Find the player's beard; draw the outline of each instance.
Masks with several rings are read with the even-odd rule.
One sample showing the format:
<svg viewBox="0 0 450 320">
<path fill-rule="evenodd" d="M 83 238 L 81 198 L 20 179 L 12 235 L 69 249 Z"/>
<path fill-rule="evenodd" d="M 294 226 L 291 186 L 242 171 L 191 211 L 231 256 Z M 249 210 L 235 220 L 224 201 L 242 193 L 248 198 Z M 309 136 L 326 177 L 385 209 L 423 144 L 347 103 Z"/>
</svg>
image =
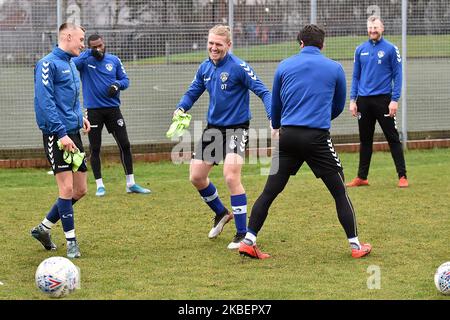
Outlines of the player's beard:
<svg viewBox="0 0 450 320">
<path fill-rule="evenodd" d="M 381 34 L 377 32 L 378 33 L 373 33 L 369 34 L 369 36 L 370 40 L 375 41 L 379 41 L 381 38 Z"/>
<path fill-rule="evenodd" d="M 103 60 L 105 58 L 106 52 L 106 47 L 105 45 L 102 51 L 103 55 L 103 56 L 101 60 Z"/>
</svg>

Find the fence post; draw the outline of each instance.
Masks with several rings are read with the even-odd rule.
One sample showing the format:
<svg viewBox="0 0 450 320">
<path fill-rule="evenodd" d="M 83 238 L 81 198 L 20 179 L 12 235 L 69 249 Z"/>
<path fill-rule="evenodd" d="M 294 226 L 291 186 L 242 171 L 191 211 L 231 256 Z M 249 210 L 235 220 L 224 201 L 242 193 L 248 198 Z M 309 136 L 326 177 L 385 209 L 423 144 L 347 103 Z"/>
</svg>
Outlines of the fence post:
<svg viewBox="0 0 450 320">
<path fill-rule="evenodd" d="M 233 38 L 234 14 L 234 0 L 228 0 L 228 24 L 230 28 L 231 33 L 233 42 L 233 46 L 234 48 L 235 43 Z M 232 49 L 234 49 L 232 48 L 229 50 L 231 54 L 232 53 Z"/>
<path fill-rule="evenodd" d="M 406 150 L 407 148 L 407 143 L 408 139 L 407 134 L 407 14 L 408 0 L 402 0 L 402 54 L 403 58 L 402 65 L 403 66 L 402 71 L 402 100 L 401 98 L 402 104 L 402 139 L 403 149 Z"/>
<path fill-rule="evenodd" d="M 57 0 L 57 24 L 56 31 L 57 39 L 56 43 L 58 41 L 59 27 L 63 22 L 62 21 L 62 0 Z"/>
<path fill-rule="evenodd" d="M 310 11 L 310 23 L 313 24 L 317 24 L 317 0 L 311 0 L 310 3 L 311 10 Z"/>
</svg>

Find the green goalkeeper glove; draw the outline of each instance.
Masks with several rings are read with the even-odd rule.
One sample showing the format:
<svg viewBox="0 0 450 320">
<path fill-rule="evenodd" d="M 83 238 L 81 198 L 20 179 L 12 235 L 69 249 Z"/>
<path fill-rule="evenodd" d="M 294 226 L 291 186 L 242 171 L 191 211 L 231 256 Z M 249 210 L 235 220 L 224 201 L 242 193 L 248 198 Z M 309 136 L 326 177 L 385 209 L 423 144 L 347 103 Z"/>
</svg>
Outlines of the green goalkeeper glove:
<svg viewBox="0 0 450 320">
<path fill-rule="evenodd" d="M 174 114 L 173 118 L 172 119 L 172 123 L 169 128 L 169 129 L 166 134 L 166 138 L 178 137 L 182 136 L 187 128 L 188 128 L 192 117 L 192 115 L 186 113 L 182 110 L 181 109 L 177 109 Z"/>
<path fill-rule="evenodd" d="M 63 157 L 65 162 L 70 165 L 71 163 L 72 165 L 72 171 L 74 172 L 78 171 L 79 168 L 82 164 L 85 157 L 85 153 L 84 152 L 80 152 L 78 148 L 76 148 L 74 152 L 64 151 Z M 63 151 L 63 146 L 61 142 L 58 140 L 57 144 L 59 149 Z"/>
</svg>

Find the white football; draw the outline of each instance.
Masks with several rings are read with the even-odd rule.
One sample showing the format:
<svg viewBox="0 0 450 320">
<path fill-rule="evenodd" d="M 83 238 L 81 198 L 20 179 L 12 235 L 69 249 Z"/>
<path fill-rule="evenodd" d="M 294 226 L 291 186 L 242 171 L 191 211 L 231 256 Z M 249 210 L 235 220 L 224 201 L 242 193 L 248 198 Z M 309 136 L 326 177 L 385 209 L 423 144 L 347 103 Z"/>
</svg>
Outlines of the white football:
<svg viewBox="0 0 450 320">
<path fill-rule="evenodd" d="M 437 289 L 442 293 L 445 295 L 450 295 L 450 261 L 446 262 L 439 266 L 435 274 L 434 279 L 435 284 Z"/>
<path fill-rule="evenodd" d="M 44 293 L 53 298 L 59 298 L 64 297 L 71 293 L 76 289 L 80 287 L 80 273 L 78 268 L 68 259 L 64 257 L 50 257 L 41 262 L 36 271 L 35 280 L 37 287 Z"/>
</svg>

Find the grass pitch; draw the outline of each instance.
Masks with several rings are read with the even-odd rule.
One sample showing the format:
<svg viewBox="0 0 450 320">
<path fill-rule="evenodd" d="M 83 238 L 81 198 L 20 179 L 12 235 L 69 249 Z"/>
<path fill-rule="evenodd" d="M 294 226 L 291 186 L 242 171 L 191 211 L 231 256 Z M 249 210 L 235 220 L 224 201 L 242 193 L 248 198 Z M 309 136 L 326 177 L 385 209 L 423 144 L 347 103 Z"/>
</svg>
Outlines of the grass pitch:
<svg viewBox="0 0 450 320">
<path fill-rule="evenodd" d="M 439 294 L 434 286 L 433 275 L 439 264 L 450 260 L 449 239 L 450 149 L 406 152 L 410 189 L 399 189 L 390 153 L 374 153 L 369 179 L 371 186 L 348 190 L 357 214 L 360 239 L 373 245 L 371 256 L 358 260 L 352 259 L 344 232 L 337 219 L 333 200 L 320 180 L 316 179 L 308 167 L 303 167 L 273 204 L 267 220 L 258 237 L 259 247 L 273 255 L 271 259 L 260 261 L 240 257 L 237 252 L 225 248 L 235 233 L 233 223 L 226 226 L 223 233 L 214 241 L 206 238 L 214 217 L 189 182 L 187 165 L 175 165 L 168 162 L 135 164 L 136 182 L 152 189 L 152 195 L 126 194 L 123 170 L 118 164 L 106 164 L 103 169 L 107 195 L 102 198 L 95 197 L 95 182 L 89 172 L 89 194 L 75 206 L 76 231 L 83 257 L 73 262 L 81 268 L 81 289 L 66 299 L 450 299 Z M 0 252 L 0 299 L 48 299 L 34 286 L 34 274 L 39 262 L 50 256 L 65 256 L 65 241 L 60 222 L 53 228 L 53 238 L 59 249 L 55 252 L 47 252 L 28 233 L 42 219 L 58 195 L 53 177 L 42 169 L 0 169 L 0 231 L 2 242 Z M 244 170 L 243 182 L 248 195 L 250 209 L 262 190 L 266 180 L 257 165 L 247 165 Z M 353 178 L 357 169 L 358 154 L 340 154 L 347 180 Z M 230 205 L 220 166 L 213 170 L 211 177 L 225 204 Z M 375 284 L 375 289 L 368 289 L 368 283 Z"/>
</svg>

